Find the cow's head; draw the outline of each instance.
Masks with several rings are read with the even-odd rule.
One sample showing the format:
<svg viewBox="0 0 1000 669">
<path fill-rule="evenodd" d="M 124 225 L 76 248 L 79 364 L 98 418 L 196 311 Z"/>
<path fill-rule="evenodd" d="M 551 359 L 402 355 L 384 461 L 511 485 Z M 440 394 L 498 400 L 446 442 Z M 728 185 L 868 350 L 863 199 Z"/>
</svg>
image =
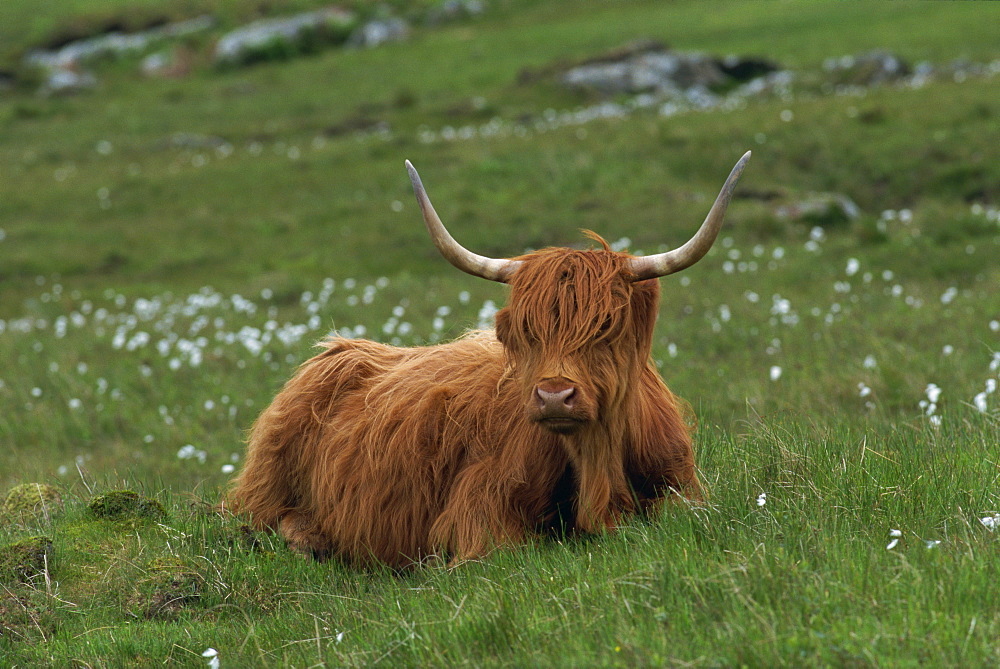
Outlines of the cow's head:
<svg viewBox="0 0 1000 669">
<path fill-rule="evenodd" d="M 716 239 L 735 186 L 749 158 L 749 152 L 736 164 L 699 231 L 682 247 L 655 255 L 638 257 L 612 251 L 599 236 L 588 233 L 603 248 L 584 251 L 555 247 L 508 259 L 495 259 L 474 254 L 457 243 L 444 227 L 431 204 L 414 167 L 407 161 L 406 165 L 428 229 L 439 251 L 457 268 L 479 277 L 508 284 L 511 288 L 510 303 L 496 314 L 496 333 L 523 388 L 526 416 L 548 430 L 570 435 L 601 420 L 623 402 L 649 357 L 658 299 L 658 277 L 683 270 L 704 257 Z"/>
</svg>

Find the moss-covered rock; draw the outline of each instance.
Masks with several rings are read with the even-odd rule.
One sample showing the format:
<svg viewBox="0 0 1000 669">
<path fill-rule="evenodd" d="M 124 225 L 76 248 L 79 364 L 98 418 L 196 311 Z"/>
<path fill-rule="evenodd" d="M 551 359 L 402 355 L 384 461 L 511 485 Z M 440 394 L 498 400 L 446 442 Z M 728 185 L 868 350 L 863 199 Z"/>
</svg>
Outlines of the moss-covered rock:
<svg viewBox="0 0 1000 669">
<path fill-rule="evenodd" d="M 115 520 L 134 518 L 141 518 L 157 520 L 165 518 L 167 514 L 165 509 L 158 501 L 141 495 L 131 490 L 116 490 L 94 497 L 88 506 L 93 514 L 102 519 Z"/>
<path fill-rule="evenodd" d="M 27 582 L 39 575 L 44 573 L 52 557 L 53 544 L 52 539 L 46 536 L 36 536 L 23 539 L 0 547 L 0 582 Z"/>
<path fill-rule="evenodd" d="M 7 494 L 2 505 L 0 505 L 0 518 L 15 519 L 26 516 L 49 516 L 62 509 L 62 500 L 58 489 L 51 485 L 40 483 L 26 483 L 14 487 Z"/>
</svg>

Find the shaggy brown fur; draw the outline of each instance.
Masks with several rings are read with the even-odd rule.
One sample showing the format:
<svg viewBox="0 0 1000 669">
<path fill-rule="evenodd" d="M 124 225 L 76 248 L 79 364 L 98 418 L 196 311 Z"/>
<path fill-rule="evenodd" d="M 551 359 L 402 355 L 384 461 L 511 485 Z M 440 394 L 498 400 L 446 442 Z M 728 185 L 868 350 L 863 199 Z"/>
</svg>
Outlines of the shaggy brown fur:
<svg viewBox="0 0 1000 669">
<path fill-rule="evenodd" d="M 547 249 L 522 256 L 520 268 L 510 279 L 510 303 L 496 315 L 496 331 L 473 332 L 452 343 L 418 348 L 397 348 L 369 341 L 333 338 L 323 343 L 324 351 L 305 363 L 253 425 L 245 467 L 234 483 L 229 500 L 237 512 L 249 513 L 255 526 L 278 529 L 292 547 L 322 557 L 333 555 L 355 564 L 378 562 L 404 567 L 436 554 L 464 560 L 553 529 L 592 532 L 614 527 L 620 516 L 641 511 L 676 491 L 693 500 L 702 495 L 682 405 L 665 386 L 649 359 L 659 292 L 658 280 L 634 282 L 626 269 L 628 254 L 614 252 L 597 236 L 601 250 Z M 536 394 L 539 388 L 572 392 L 572 404 L 563 420 L 546 422 Z"/>
</svg>

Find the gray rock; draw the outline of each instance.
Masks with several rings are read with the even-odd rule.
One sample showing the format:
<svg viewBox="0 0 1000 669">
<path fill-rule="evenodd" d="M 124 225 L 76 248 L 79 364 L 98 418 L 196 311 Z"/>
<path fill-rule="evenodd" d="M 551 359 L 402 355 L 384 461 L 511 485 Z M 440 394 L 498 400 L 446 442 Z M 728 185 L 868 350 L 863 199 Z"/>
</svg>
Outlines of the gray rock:
<svg viewBox="0 0 1000 669">
<path fill-rule="evenodd" d="M 824 60 L 824 69 L 832 76 L 834 84 L 850 86 L 869 86 L 899 81 L 910 75 L 912 70 L 909 64 L 899 57 L 887 51 L 878 50 L 856 55 L 851 55 Z"/>
<path fill-rule="evenodd" d="M 352 33 L 347 42 L 347 46 L 371 48 L 387 43 L 405 40 L 409 36 L 410 30 L 409 24 L 401 18 L 393 18 L 373 20 L 366 23 L 358 28 Z"/>
<path fill-rule="evenodd" d="M 699 107 L 716 98 L 713 92 L 721 87 L 764 77 L 778 69 L 774 64 L 758 59 L 743 59 L 732 56 L 722 59 L 701 53 L 671 51 L 652 47 L 651 43 L 644 42 L 620 49 L 608 59 L 599 59 L 576 66 L 563 73 L 561 80 L 564 85 L 576 90 L 606 96 L 625 94 L 632 95 L 648 93 L 664 96 L 687 98 L 689 103 Z"/>
<path fill-rule="evenodd" d="M 142 52 L 155 42 L 206 30 L 215 24 L 215 19 L 207 15 L 194 19 L 165 25 L 154 29 L 136 33 L 112 33 L 69 43 L 57 50 L 32 50 L 25 55 L 24 62 L 27 66 L 40 69 L 44 78 L 39 91 L 42 95 L 67 94 L 94 88 L 97 84 L 97 78 L 91 73 L 81 68 L 84 63 L 104 58 Z"/>
<path fill-rule="evenodd" d="M 115 32 L 69 43 L 55 51 L 33 50 L 27 53 L 24 60 L 27 65 L 51 70 L 63 69 L 103 57 L 141 52 L 150 46 L 153 42 L 182 36 L 209 29 L 215 24 L 215 19 L 207 15 L 198 18 L 166 25 L 149 30 L 135 33 L 125 33 Z"/>
<path fill-rule="evenodd" d="M 162 51 L 147 55 L 142 61 L 140 65 L 140 69 L 143 74 L 151 77 L 158 76 L 162 76 L 173 66 L 174 62 L 172 55 L 168 52 Z"/>
<path fill-rule="evenodd" d="M 486 11 L 486 3 L 482 0 L 446 0 L 446 1 L 430 9 L 427 14 L 425 20 L 428 25 L 438 25 L 446 22 L 480 15 Z"/>
<path fill-rule="evenodd" d="M 355 15 L 348 11 L 333 7 L 283 18 L 258 20 L 226 34 L 218 40 L 214 53 L 214 60 L 220 64 L 241 64 L 253 59 L 256 54 L 277 44 L 282 44 L 292 47 L 299 47 L 303 40 L 308 39 L 318 31 L 326 30 L 337 31 L 350 26 L 355 21 Z"/>
<path fill-rule="evenodd" d="M 800 199 L 780 205 L 775 210 L 775 215 L 779 218 L 821 226 L 830 226 L 849 222 L 858 218 L 861 212 L 857 204 L 846 195 L 838 193 L 810 193 Z"/>
<path fill-rule="evenodd" d="M 98 83 L 96 78 L 92 73 L 72 67 L 57 67 L 48 71 L 38 93 L 45 95 L 62 95 L 75 93 L 94 88 Z"/>
</svg>

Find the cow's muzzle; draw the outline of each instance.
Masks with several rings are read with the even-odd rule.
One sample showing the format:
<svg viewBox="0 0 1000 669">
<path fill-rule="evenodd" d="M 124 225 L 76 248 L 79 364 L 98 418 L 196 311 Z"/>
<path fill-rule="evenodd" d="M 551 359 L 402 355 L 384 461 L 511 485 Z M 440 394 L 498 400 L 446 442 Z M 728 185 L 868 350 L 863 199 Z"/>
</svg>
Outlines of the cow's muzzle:
<svg viewBox="0 0 1000 669">
<path fill-rule="evenodd" d="M 553 432 L 561 434 L 569 434 L 575 432 L 583 426 L 587 418 L 580 409 L 580 394 L 575 386 L 564 380 L 546 380 L 535 387 L 533 397 L 533 419 L 543 427 Z"/>
</svg>

